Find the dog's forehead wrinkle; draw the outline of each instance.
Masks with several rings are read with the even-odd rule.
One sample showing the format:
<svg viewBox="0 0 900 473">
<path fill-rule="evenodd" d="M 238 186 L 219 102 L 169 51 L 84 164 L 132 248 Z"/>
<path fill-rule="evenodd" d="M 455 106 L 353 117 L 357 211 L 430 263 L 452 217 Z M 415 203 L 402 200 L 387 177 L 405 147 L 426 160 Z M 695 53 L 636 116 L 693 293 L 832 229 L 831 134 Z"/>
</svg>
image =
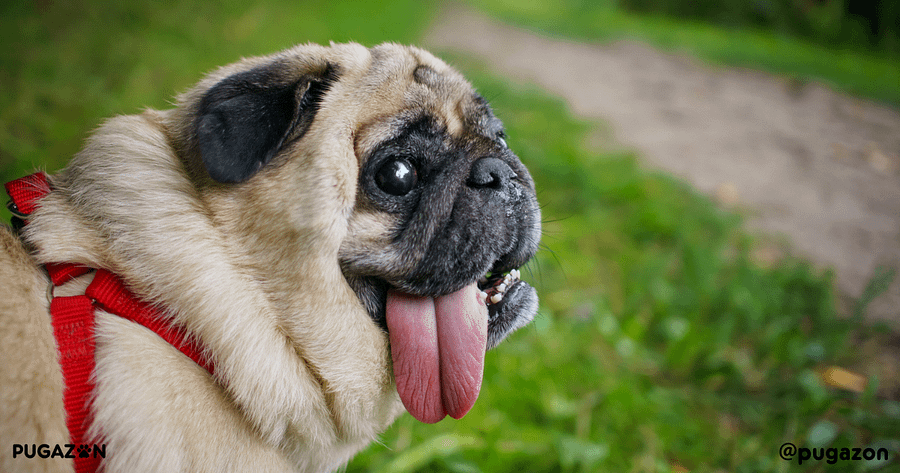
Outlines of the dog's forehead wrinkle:
<svg viewBox="0 0 900 473">
<path fill-rule="evenodd" d="M 474 92 L 470 85 L 454 70 L 433 56 L 416 48 L 402 47 L 392 44 L 375 46 L 369 50 L 372 60 L 368 63 L 364 73 L 353 86 L 356 98 L 362 111 L 377 110 L 382 113 L 360 121 L 360 129 L 366 128 L 373 133 L 361 133 L 356 143 L 357 154 L 362 162 L 361 152 L 376 147 L 379 141 L 386 141 L 401 133 L 406 122 L 424 111 L 431 113 L 452 135 L 463 134 L 467 118 L 463 115 L 460 103 L 470 101 Z"/>
<path fill-rule="evenodd" d="M 388 43 L 374 47 L 369 50 L 371 59 L 365 69 L 365 76 L 370 84 L 384 85 L 390 83 L 405 82 L 416 66 L 416 61 L 414 57 L 402 47 Z"/>
<path fill-rule="evenodd" d="M 438 80 L 438 73 L 432 68 L 426 65 L 421 65 L 421 64 L 415 68 L 413 75 L 415 82 L 421 84 L 428 86 L 435 86 Z"/>
<path fill-rule="evenodd" d="M 502 123 L 494 114 L 485 98 L 476 92 L 474 92 L 459 104 L 461 116 L 465 117 L 467 126 L 471 128 L 476 132 L 493 140 L 503 129 Z"/>
</svg>

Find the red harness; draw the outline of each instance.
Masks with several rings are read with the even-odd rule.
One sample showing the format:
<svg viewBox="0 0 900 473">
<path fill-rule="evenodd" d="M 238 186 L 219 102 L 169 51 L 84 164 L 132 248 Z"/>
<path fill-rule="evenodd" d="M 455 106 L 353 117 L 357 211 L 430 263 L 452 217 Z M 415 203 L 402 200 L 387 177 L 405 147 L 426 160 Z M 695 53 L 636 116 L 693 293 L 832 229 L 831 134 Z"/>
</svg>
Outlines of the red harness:
<svg viewBox="0 0 900 473">
<path fill-rule="evenodd" d="M 96 270 L 95 276 L 83 295 L 64 297 L 53 297 L 50 306 L 50 314 L 64 381 L 64 403 L 71 443 L 76 446 L 87 444 L 86 433 L 91 418 L 89 405 L 94 384 L 92 377 L 95 365 L 95 309 L 100 309 L 147 327 L 212 374 L 215 368 L 182 328 L 168 323 L 159 310 L 131 293 L 117 276 L 104 269 L 95 269 L 69 263 L 48 263 L 45 267 L 54 286 L 60 286 L 74 278 Z M 10 208 L 17 217 L 25 219 L 36 209 L 39 200 L 51 191 L 46 174 L 40 172 L 7 183 L 5 187 L 12 200 Z M 74 464 L 77 473 L 95 472 L 98 468 L 101 457 L 93 455 L 86 457 L 75 455 Z"/>
</svg>

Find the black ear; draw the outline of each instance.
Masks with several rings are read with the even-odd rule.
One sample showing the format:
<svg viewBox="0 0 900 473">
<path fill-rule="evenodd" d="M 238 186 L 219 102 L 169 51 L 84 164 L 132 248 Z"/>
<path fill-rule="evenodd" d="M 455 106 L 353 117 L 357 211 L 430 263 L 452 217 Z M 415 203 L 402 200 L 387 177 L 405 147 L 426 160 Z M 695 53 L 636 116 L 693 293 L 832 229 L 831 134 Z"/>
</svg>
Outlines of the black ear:
<svg viewBox="0 0 900 473">
<path fill-rule="evenodd" d="M 301 134 L 312 122 L 320 100 L 335 78 L 331 67 L 320 77 L 305 77 L 286 83 L 280 64 L 272 64 L 236 74 L 224 79 L 206 92 L 200 102 L 195 128 L 202 161 L 208 173 L 215 181 L 223 183 L 236 183 L 246 181 L 270 161 L 280 149 L 288 135 L 302 127 Z"/>
</svg>

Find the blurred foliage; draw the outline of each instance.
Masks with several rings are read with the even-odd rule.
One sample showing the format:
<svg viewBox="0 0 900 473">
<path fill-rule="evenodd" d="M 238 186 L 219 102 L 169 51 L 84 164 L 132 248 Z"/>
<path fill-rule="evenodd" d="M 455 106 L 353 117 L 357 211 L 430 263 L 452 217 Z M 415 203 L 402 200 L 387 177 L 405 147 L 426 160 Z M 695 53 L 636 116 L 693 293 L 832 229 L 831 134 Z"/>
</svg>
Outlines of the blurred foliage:
<svg viewBox="0 0 900 473">
<path fill-rule="evenodd" d="M 523 275 L 537 286 L 542 302 L 537 319 L 487 355 L 483 392 L 472 411 L 463 420 L 424 425 L 406 415 L 349 465 L 346 471 L 532 472 L 626 471 L 759 472 L 808 470 L 778 458 L 778 446 L 788 441 L 807 446 L 863 447 L 871 445 L 900 450 L 900 403 L 876 395 L 879 380 L 871 379 L 865 392 L 855 393 L 825 386 L 819 373 L 823 367 L 855 361 L 855 344 L 868 330 L 838 315 L 830 276 L 791 256 L 772 266 L 755 262 L 757 243 L 742 231 L 740 217 L 724 211 L 674 178 L 642 170 L 632 151 L 589 151 L 583 144 L 594 125 L 575 120 L 560 101 L 484 73 L 484 65 L 452 56 L 506 123 L 510 146 L 519 153 L 536 180 L 544 217 L 544 248 Z M 205 71 L 243 56 L 269 53 L 305 41 L 415 42 L 426 26 L 437 3 L 412 1 L 368 2 L 255 1 L 120 3 L 85 0 L 70 2 L 3 3 L 0 14 L 0 177 L 5 181 L 41 166 L 53 172 L 69 159 L 92 128 L 107 116 L 169 106 L 174 94 L 197 81 Z M 778 64 L 801 77 L 812 69 L 851 90 L 869 90 L 873 96 L 900 97 L 895 64 L 852 52 L 825 49 L 763 33 L 735 33 L 716 27 L 603 10 L 605 4 L 556 0 L 486 0 L 484 8 L 495 15 L 576 37 L 597 39 L 629 34 L 666 46 Z M 882 465 L 863 463 L 816 464 L 814 471 L 867 471 Z M 870 288 L 873 298 L 888 275 L 878 274 Z M 874 76 L 872 89 L 859 86 Z M 863 314 L 867 297 L 854 310 Z"/>
<path fill-rule="evenodd" d="M 588 41 L 606 41 L 628 38 L 646 42 L 665 49 L 688 53 L 714 62 L 759 68 L 790 77 L 800 82 L 811 81 L 824 82 L 838 89 L 900 106 L 900 59 L 897 54 L 877 53 L 865 47 L 850 48 L 805 37 L 796 37 L 777 29 L 767 29 L 745 22 L 726 27 L 697 19 L 682 19 L 660 14 L 638 14 L 622 9 L 612 0 L 469 0 L 471 5 L 491 15 L 540 31 Z M 694 5 L 694 2 L 678 2 L 685 5 Z M 711 5 L 720 5 L 713 2 L 700 2 Z M 742 0 L 730 2 L 743 4 Z"/>
<path fill-rule="evenodd" d="M 880 52 L 896 57 L 900 56 L 900 4 L 894 0 L 872 0 L 868 1 L 848 0 L 718 0 L 687 1 L 683 0 L 618 0 L 619 7 L 632 12 L 662 14 L 678 18 L 702 20 L 725 27 L 750 27 L 768 30 L 810 40 L 828 46 Z"/>
</svg>

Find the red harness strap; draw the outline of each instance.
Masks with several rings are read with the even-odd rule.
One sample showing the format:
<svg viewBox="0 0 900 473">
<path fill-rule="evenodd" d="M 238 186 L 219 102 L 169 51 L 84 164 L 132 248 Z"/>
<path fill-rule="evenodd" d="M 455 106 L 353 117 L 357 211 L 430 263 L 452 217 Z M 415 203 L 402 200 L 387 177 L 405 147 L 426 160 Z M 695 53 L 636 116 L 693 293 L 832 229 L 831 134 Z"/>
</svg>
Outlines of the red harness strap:
<svg viewBox="0 0 900 473">
<path fill-rule="evenodd" d="M 95 309 L 100 309 L 147 327 L 211 373 L 215 371 L 211 361 L 204 356 L 193 341 L 182 328 L 168 323 L 158 309 L 139 299 L 126 288 L 118 277 L 102 268 L 97 270 L 84 295 L 52 298 L 50 312 L 54 334 L 58 347 L 64 383 L 64 403 L 71 443 L 77 446 L 86 445 L 86 431 L 90 423 L 90 406 L 91 394 L 94 386 L 92 376 L 95 365 Z M 51 191 L 45 174 L 41 172 L 7 183 L 5 187 L 12 200 L 11 211 L 18 217 L 26 219 L 36 208 L 37 201 Z M 54 286 L 58 286 L 95 269 L 68 263 L 50 263 L 45 266 Z M 100 457 L 92 454 L 85 457 L 76 453 L 74 461 L 76 473 L 96 472 L 99 466 Z"/>
</svg>

